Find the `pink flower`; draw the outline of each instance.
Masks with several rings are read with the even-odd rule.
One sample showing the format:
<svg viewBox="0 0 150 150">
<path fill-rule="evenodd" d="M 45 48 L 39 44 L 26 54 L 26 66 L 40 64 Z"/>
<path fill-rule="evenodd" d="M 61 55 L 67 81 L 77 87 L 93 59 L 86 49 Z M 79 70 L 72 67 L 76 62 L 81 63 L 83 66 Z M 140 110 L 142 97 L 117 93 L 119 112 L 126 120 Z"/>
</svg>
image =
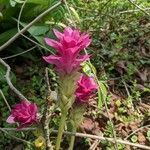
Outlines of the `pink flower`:
<svg viewBox="0 0 150 150">
<path fill-rule="evenodd" d="M 91 77 L 85 76 L 87 75 L 82 75 L 79 80 L 77 84 L 78 86 L 76 90 L 76 102 L 79 103 L 77 102 L 82 103 L 87 103 L 91 97 L 92 97 L 94 93 L 97 89 L 98 87 L 93 78 Z"/>
<path fill-rule="evenodd" d="M 19 125 L 18 129 L 25 127 L 26 127 L 33 124 L 33 123 L 37 123 L 38 122 L 37 111 L 37 107 L 35 103 L 30 103 L 26 101 L 22 101 L 21 103 L 15 105 L 12 110 L 11 113 L 12 114 L 8 117 L 7 122 L 11 124 L 16 123 L 16 122 L 20 124 Z"/>
<path fill-rule="evenodd" d="M 91 42 L 91 39 L 90 39 L 88 34 L 82 33 L 81 34 L 79 30 L 74 30 L 68 27 L 66 29 L 65 27 L 64 33 L 62 33 L 54 29 L 54 32 L 56 36 L 58 39 L 57 41 L 47 38 L 45 38 L 45 40 L 47 44 L 57 50 L 57 54 L 55 55 L 44 56 L 43 59 L 47 62 L 56 66 L 56 69 L 59 73 L 64 74 L 70 74 L 72 71 L 77 70 L 78 70 L 81 63 L 89 58 L 89 55 L 79 55 L 80 51 L 87 47 L 88 47 Z"/>
</svg>

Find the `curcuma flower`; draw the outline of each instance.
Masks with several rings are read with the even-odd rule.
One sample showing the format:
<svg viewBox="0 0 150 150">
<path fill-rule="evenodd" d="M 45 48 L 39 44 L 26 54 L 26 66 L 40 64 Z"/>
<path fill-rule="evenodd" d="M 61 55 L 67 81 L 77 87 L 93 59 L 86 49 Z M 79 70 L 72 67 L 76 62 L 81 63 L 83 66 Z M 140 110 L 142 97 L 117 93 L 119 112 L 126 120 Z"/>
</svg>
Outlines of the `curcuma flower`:
<svg viewBox="0 0 150 150">
<path fill-rule="evenodd" d="M 78 87 L 77 88 L 75 93 L 76 97 L 76 102 L 79 103 L 87 103 L 91 97 L 92 97 L 94 93 L 97 89 L 98 87 L 93 78 L 91 77 L 85 76 L 87 75 L 82 75 L 79 80 L 77 84 Z"/>
<path fill-rule="evenodd" d="M 91 42 L 91 40 L 88 34 L 84 33 L 80 33 L 80 31 L 78 30 L 74 30 L 68 27 L 66 28 L 65 29 L 63 33 L 62 33 L 54 29 L 54 32 L 56 36 L 58 39 L 57 41 L 47 38 L 45 38 L 45 42 L 50 46 L 54 48 L 57 52 L 56 55 L 54 55 L 44 56 L 43 59 L 47 62 L 55 65 L 57 71 L 61 74 L 70 74 L 72 71 L 79 70 L 80 67 L 79 67 L 81 63 L 89 58 L 89 55 L 81 55 L 80 53 L 84 48 L 88 47 Z"/>
<path fill-rule="evenodd" d="M 37 107 L 35 103 L 31 103 L 26 101 L 22 101 L 21 103 L 15 105 L 12 110 L 11 113 L 12 114 L 8 117 L 7 122 L 11 124 L 15 123 L 19 123 L 19 125 L 18 129 L 32 125 L 33 123 L 37 123 L 38 121 L 37 112 L 37 110 L 38 112 Z"/>
</svg>

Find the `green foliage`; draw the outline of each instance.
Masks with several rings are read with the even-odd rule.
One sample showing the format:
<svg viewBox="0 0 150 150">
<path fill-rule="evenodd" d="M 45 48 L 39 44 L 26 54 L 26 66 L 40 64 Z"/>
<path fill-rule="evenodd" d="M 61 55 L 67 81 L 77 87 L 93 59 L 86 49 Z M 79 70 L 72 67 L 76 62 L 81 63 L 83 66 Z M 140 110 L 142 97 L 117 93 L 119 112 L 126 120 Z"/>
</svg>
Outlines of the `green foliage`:
<svg viewBox="0 0 150 150">
<path fill-rule="evenodd" d="M 11 28 L 13 29 L 10 29 L 0 34 L 0 44 L 3 44 L 4 43 L 17 33 L 17 29 L 15 28 Z"/>
<path fill-rule="evenodd" d="M 24 1 L 20 0 L 11 0 L 9 1 L 0 1 L 0 4 L 2 4 L 2 10 L 0 10 L 1 15 L 0 20 L 1 25 L 0 26 L 1 27 L 0 32 L 0 45 L 2 44 L 15 35 L 17 32 L 16 22 L 18 17 L 18 13 Z M 36 39 L 40 44 L 44 45 L 43 40 L 43 36 L 49 31 L 50 27 L 51 26 L 45 26 L 45 21 L 53 21 L 54 23 L 54 25 L 57 21 L 61 21 L 64 17 L 65 10 L 63 6 L 59 6 L 61 7 L 55 9 L 53 12 L 54 13 L 50 13 L 41 19 L 37 24 L 33 26 L 28 30 L 32 37 Z M 24 9 L 21 16 L 21 24 L 23 27 L 33 20 L 36 17 L 42 12 L 46 10 L 48 8 L 54 5 L 54 4 L 58 2 L 54 0 L 43 1 L 41 0 L 29 0 L 25 5 Z M 14 46 L 19 47 L 18 45 L 14 43 L 13 45 L 16 45 Z M 19 45 L 23 45 L 23 43 L 19 43 Z"/>
<path fill-rule="evenodd" d="M 105 83 L 101 81 L 99 81 L 100 88 L 98 90 L 98 105 L 99 109 L 101 109 L 104 103 L 105 101 L 106 103 L 108 92 L 106 87 L 106 83 Z"/>
<path fill-rule="evenodd" d="M 46 35 L 50 30 L 51 29 L 47 26 L 42 25 L 44 26 L 39 25 L 41 26 L 34 26 L 34 25 L 28 29 L 28 31 L 33 38 L 37 40 L 40 44 L 45 45 L 44 42 L 44 38 L 43 40 L 44 35 Z M 20 22 L 20 24 L 24 27 L 28 24 Z"/>
<path fill-rule="evenodd" d="M 131 141 L 134 143 L 136 143 L 138 139 L 139 138 L 135 135 L 134 134 L 131 138 Z"/>
<path fill-rule="evenodd" d="M 147 138 L 150 142 L 150 130 L 148 130 L 147 133 Z"/>
<path fill-rule="evenodd" d="M 3 92 L 5 96 L 8 96 L 8 91 L 9 87 L 7 83 L 6 82 L 5 76 L 6 72 L 6 70 L 1 64 L 0 67 L 0 88 Z M 12 82 L 12 83 L 16 83 L 16 77 L 12 72 L 11 74 L 11 78 L 10 78 Z M 2 100 L 1 96 L 0 95 L 0 100 Z"/>
</svg>

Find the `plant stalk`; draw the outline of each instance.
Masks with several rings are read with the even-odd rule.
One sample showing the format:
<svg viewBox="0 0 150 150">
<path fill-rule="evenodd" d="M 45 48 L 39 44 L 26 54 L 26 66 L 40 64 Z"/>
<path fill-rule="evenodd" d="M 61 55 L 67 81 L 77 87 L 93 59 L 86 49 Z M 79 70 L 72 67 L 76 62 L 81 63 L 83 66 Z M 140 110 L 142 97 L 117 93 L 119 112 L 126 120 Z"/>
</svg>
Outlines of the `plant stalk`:
<svg viewBox="0 0 150 150">
<path fill-rule="evenodd" d="M 67 150 L 73 150 L 74 146 L 75 138 L 74 134 L 73 136 L 72 134 L 69 146 L 69 149 Z M 77 129 L 76 126 L 77 125 L 74 125 L 72 131 L 71 132 L 75 134 Z"/>
<path fill-rule="evenodd" d="M 66 120 L 67 112 L 63 113 L 62 112 L 61 119 L 59 125 L 58 133 L 56 143 L 56 150 L 60 150 L 60 146 L 62 138 L 62 137 L 64 130 Z"/>
</svg>

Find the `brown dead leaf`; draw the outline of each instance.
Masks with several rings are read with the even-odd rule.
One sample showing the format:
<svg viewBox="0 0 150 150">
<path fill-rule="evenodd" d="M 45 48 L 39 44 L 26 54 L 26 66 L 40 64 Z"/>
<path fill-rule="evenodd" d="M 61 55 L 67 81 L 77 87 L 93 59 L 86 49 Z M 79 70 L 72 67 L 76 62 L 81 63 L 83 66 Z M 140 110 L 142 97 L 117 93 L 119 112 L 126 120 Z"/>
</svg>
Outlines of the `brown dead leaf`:
<svg viewBox="0 0 150 150">
<path fill-rule="evenodd" d="M 121 74 L 123 74 L 124 70 L 126 73 L 127 69 L 125 61 L 118 61 L 115 66 L 116 70 Z"/>
<path fill-rule="evenodd" d="M 99 123 L 97 122 L 95 122 L 95 126 L 92 132 L 92 134 L 97 135 L 103 134 L 102 133 L 100 129 Z"/>
<path fill-rule="evenodd" d="M 143 103 L 139 103 L 138 109 L 143 113 L 148 113 L 150 110 L 150 105 L 148 104 Z"/>
<path fill-rule="evenodd" d="M 92 131 L 95 125 L 92 119 L 89 118 L 85 118 L 83 122 L 80 127 L 82 130 L 83 131 L 87 131 L 88 132 Z"/>
<path fill-rule="evenodd" d="M 114 114 L 109 112 L 107 112 L 109 113 L 105 112 L 102 114 L 105 118 L 109 118 L 110 117 L 112 120 L 114 118 Z M 109 115 L 110 116 L 108 116 L 108 115 Z"/>
<path fill-rule="evenodd" d="M 93 120 L 89 118 L 85 118 L 83 122 L 80 127 L 80 128 L 82 131 L 88 133 L 86 132 L 98 135 L 100 134 L 100 126 L 98 122 L 97 121 L 93 121 Z"/>
<path fill-rule="evenodd" d="M 145 144 L 146 140 L 145 135 L 144 137 L 143 133 L 139 132 L 137 133 L 138 137 L 138 140 L 140 144 Z"/>
<path fill-rule="evenodd" d="M 140 84 L 136 84 L 136 86 L 137 90 L 144 91 L 145 87 L 144 86 Z"/>
<path fill-rule="evenodd" d="M 146 68 L 145 69 L 140 71 L 138 70 L 137 69 L 136 74 L 143 82 L 147 81 L 149 72 L 148 71 Z"/>
<path fill-rule="evenodd" d="M 131 147 L 132 146 L 126 145 L 124 150 L 132 150 Z"/>
<path fill-rule="evenodd" d="M 128 129 L 127 125 L 123 123 L 119 123 L 116 127 L 117 130 L 119 135 L 123 138 L 127 137 L 128 135 L 129 130 Z"/>
<path fill-rule="evenodd" d="M 140 123 L 138 122 L 130 122 L 129 125 L 129 129 L 130 127 L 131 131 L 134 131 L 139 128 L 138 124 Z"/>
<path fill-rule="evenodd" d="M 125 98 L 121 96 L 111 92 L 110 95 L 111 93 L 111 97 L 112 101 L 121 100 L 123 100 Z"/>
</svg>

